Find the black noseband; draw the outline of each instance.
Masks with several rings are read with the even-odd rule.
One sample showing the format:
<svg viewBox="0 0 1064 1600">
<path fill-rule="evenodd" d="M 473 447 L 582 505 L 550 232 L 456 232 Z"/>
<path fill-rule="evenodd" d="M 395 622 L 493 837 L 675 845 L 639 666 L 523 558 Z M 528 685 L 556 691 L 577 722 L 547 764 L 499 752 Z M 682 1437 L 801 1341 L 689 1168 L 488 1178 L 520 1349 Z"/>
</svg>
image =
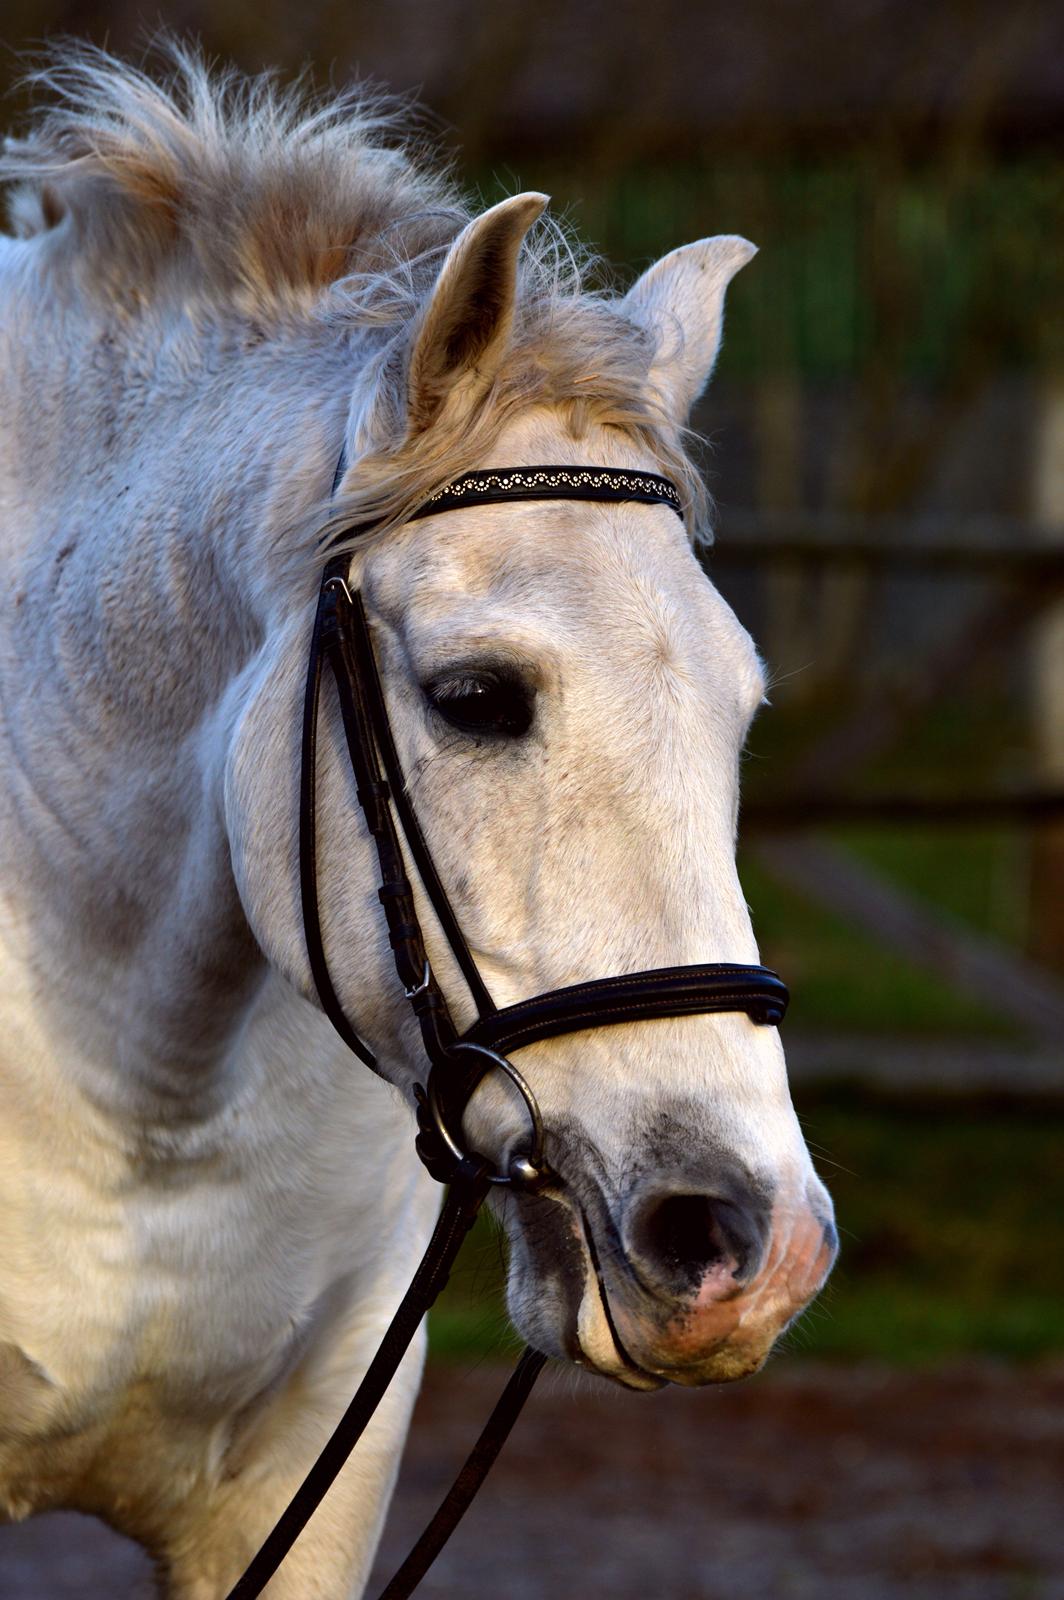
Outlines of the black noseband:
<svg viewBox="0 0 1064 1600">
<path fill-rule="evenodd" d="M 776 1025 L 782 1020 L 788 1001 L 787 987 L 770 969 L 734 964 L 718 963 L 657 969 L 597 980 L 549 992 L 479 1018 L 462 1037 L 504 1053 L 545 1038 L 594 1027 L 631 1022 L 641 1019 L 736 1011 L 746 1012 L 756 1023 Z"/>
<path fill-rule="evenodd" d="M 447 1182 L 464 1153 L 460 1120 L 471 1094 L 488 1071 L 504 1071 L 524 1099 L 531 1123 L 531 1142 L 506 1173 L 494 1173 L 494 1181 L 531 1184 L 543 1176 L 542 1128 L 534 1095 L 507 1055 L 532 1042 L 576 1031 L 651 1018 L 740 1011 L 761 1025 L 777 1025 L 785 1013 L 789 993 L 777 974 L 761 966 L 723 963 L 657 969 L 608 977 L 549 992 L 499 1010 L 484 983 L 440 879 L 409 798 L 392 733 L 361 595 L 346 584 L 347 557 L 331 560 L 323 576 L 311 648 L 304 713 L 300 818 L 300 865 L 302 904 L 310 966 L 323 1008 L 349 1047 L 371 1067 L 376 1059 L 349 1022 L 331 980 L 320 927 L 315 844 L 316 731 L 323 662 L 328 661 L 334 677 L 360 805 L 377 848 L 381 901 L 399 979 L 417 1017 L 430 1068 L 427 1085 L 418 1089 L 419 1154 L 433 1176 Z M 436 491 L 409 520 L 471 506 L 550 499 L 663 504 L 682 517 L 681 497 L 673 484 L 656 474 L 595 467 L 545 466 L 469 473 Z M 476 1006 L 478 1020 L 459 1036 L 428 959 L 395 817 L 408 850 Z"/>
</svg>

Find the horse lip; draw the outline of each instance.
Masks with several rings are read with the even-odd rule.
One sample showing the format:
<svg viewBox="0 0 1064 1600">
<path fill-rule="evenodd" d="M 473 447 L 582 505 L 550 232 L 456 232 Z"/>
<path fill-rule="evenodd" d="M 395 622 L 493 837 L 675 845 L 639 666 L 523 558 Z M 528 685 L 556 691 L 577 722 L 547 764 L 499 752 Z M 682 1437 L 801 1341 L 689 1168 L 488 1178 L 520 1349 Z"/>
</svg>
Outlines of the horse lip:
<svg viewBox="0 0 1064 1600">
<path fill-rule="evenodd" d="M 703 1387 L 707 1382 L 717 1383 L 745 1376 L 762 1365 L 764 1356 L 743 1365 L 743 1370 L 728 1373 L 726 1377 L 718 1371 L 707 1377 L 700 1369 L 692 1369 L 684 1362 L 671 1368 L 667 1363 L 652 1367 L 643 1365 L 632 1356 L 617 1327 L 593 1235 L 584 1206 L 576 1202 L 575 1208 L 579 1217 L 586 1251 L 594 1273 L 603 1314 L 613 1344 L 623 1369 L 631 1374 L 633 1381 L 630 1387 L 659 1389 L 669 1385 L 688 1387 Z M 639 1279 L 622 1251 L 622 1259 L 630 1281 L 645 1293 Z M 727 1342 L 726 1337 L 705 1354 L 714 1359 Z M 605 1372 L 604 1375 L 624 1383 L 624 1377 L 615 1372 Z M 595 1363 L 587 1362 L 590 1370 L 599 1370 Z M 654 1299 L 662 1304 L 662 1296 L 656 1295 Z"/>
<path fill-rule="evenodd" d="M 595 1279 L 603 1315 L 622 1368 L 639 1380 L 638 1387 L 643 1388 L 650 1386 L 657 1388 L 664 1387 L 669 1380 L 663 1375 L 649 1370 L 635 1361 L 628 1351 L 617 1330 L 591 1229 L 583 1206 L 578 1203 L 576 1209 L 580 1219 L 585 1247 Z M 612 1377 L 617 1374 L 605 1374 Z"/>
<path fill-rule="evenodd" d="M 586 1370 L 611 1379 L 628 1388 L 643 1391 L 660 1389 L 670 1384 L 701 1385 L 706 1379 L 692 1379 L 682 1366 L 671 1372 L 667 1367 L 656 1368 L 643 1365 L 632 1356 L 618 1330 L 587 1210 L 574 1185 L 566 1180 L 558 1165 L 551 1164 L 552 1181 L 547 1187 L 534 1191 L 515 1190 L 513 1197 L 520 1209 L 547 1201 L 559 1204 L 577 1221 L 586 1260 L 594 1277 L 599 1303 L 617 1362 L 617 1368 L 602 1366 L 588 1351 L 576 1329 L 572 1331 L 568 1353 L 571 1360 Z M 601 1220 L 607 1236 L 615 1239 L 623 1275 L 640 1295 L 648 1295 L 660 1305 L 672 1303 L 644 1286 L 624 1252 L 619 1239 L 612 1231 L 612 1220 L 607 1210 Z"/>
<path fill-rule="evenodd" d="M 631 1357 L 617 1331 L 590 1225 L 583 1205 L 556 1166 L 548 1166 L 552 1181 L 538 1190 L 518 1189 L 513 1194 L 520 1207 L 549 1201 L 562 1207 L 578 1219 L 585 1254 L 591 1265 L 603 1314 L 621 1371 L 613 1371 L 603 1368 L 591 1357 L 574 1329 L 568 1353 L 573 1363 L 637 1390 L 657 1389 L 666 1386 L 668 1379 L 641 1366 Z M 631 1381 L 626 1382 L 624 1373 L 630 1374 Z"/>
</svg>

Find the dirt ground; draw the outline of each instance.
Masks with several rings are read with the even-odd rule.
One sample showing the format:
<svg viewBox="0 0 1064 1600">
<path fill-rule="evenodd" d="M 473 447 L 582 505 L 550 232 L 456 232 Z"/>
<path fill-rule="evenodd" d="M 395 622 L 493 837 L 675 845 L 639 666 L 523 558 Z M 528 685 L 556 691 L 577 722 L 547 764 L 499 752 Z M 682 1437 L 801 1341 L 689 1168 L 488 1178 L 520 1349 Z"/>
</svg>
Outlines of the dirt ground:
<svg viewBox="0 0 1064 1600">
<path fill-rule="evenodd" d="M 420 1591 L 435 1600 L 730 1600 L 1041 1600 L 1064 1600 L 1064 1365 L 1023 1370 L 978 1363 L 911 1375 L 875 1366 L 814 1365 L 783 1356 L 766 1375 L 733 1388 L 629 1396 L 568 1373 L 546 1374 L 478 1503 Z M 87 1519 L 58 1514 L 0 1531 L 0 1600 L 144 1600 L 152 1591 L 139 1552 Z M 437 1366 L 427 1380 L 371 1595 L 400 1561 L 494 1402 L 506 1374 L 494 1367 Z"/>
</svg>

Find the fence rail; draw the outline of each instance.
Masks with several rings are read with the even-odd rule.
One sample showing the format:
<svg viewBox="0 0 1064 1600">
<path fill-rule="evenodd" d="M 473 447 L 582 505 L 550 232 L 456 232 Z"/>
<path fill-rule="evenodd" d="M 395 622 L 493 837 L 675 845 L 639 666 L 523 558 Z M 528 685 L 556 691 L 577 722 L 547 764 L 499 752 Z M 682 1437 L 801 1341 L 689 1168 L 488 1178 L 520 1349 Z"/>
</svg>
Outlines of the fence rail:
<svg viewBox="0 0 1064 1600">
<path fill-rule="evenodd" d="M 851 567 L 881 573 L 895 572 L 947 577 L 988 576 L 1022 581 L 1064 583 L 1064 542 L 1059 535 L 1033 535 L 1029 524 L 1023 524 L 1013 543 L 961 542 L 962 529 L 951 539 L 948 522 L 928 526 L 935 536 L 914 542 L 912 523 L 877 525 L 874 536 L 862 531 L 853 537 L 845 535 L 846 524 L 829 523 L 825 531 L 811 533 L 806 529 L 759 523 L 758 531 L 737 528 L 729 521 L 722 539 L 708 548 L 703 559 L 710 569 L 720 566 L 786 565 Z"/>
<path fill-rule="evenodd" d="M 857 823 L 926 824 L 948 826 L 1005 823 L 1027 825 L 1064 818 L 1064 790 L 974 795 L 887 793 L 849 796 L 793 793 L 777 798 L 751 799 L 742 809 L 743 828 L 802 829 L 835 824 Z"/>
</svg>

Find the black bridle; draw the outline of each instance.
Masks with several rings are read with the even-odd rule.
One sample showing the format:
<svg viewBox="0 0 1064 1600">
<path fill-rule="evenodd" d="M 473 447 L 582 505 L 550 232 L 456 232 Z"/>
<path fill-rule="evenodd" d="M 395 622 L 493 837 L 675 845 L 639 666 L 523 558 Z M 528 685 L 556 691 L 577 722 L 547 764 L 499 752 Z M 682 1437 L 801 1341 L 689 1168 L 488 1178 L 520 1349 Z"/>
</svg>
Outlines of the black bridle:
<svg viewBox="0 0 1064 1600">
<path fill-rule="evenodd" d="M 418 1154 L 432 1176 L 450 1188 L 424 1259 L 353 1401 L 301 1487 L 227 1600 L 251 1600 L 260 1593 L 340 1470 L 371 1417 L 427 1309 L 443 1286 L 462 1240 L 492 1184 L 532 1191 L 560 1181 L 547 1165 L 542 1118 L 533 1091 L 508 1054 L 543 1038 L 637 1020 L 719 1012 L 745 1012 L 756 1024 L 777 1025 L 785 1014 L 789 993 L 777 974 L 761 966 L 721 963 L 662 968 L 591 980 L 498 1008 L 487 989 L 459 925 L 413 809 L 397 753 L 361 594 L 348 585 L 349 555 L 332 558 L 323 573 L 311 644 L 304 708 L 300 797 L 300 876 L 302 908 L 310 969 L 323 1009 L 341 1038 L 364 1063 L 376 1069 L 376 1058 L 348 1019 L 331 979 L 320 920 L 316 844 L 317 727 L 324 665 L 334 678 L 359 804 L 376 848 L 382 906 L 397 975 L 419 1025 L 428 1071 L 415 1090 Z M 469 506 L 551 499 L 664 504 L 683 517 L 677 488 L 656 474 L 596 467 L 543 466 L 469 473 L 440 489 L 412 514 L 411 520 Z M 413 1591 L 466 1508 L 504 1441 L 546 1358 L 527 1348 L 495 1411 L 447 1498 L 380 1600 L 402 1600 Z M 461 1119 L 481 1079 L 495 1070 L 516 1088 L 528 1114 L 529 1137 L 500 1170 L 464 1145 Z M 406 863 L 409 854 L 476 1007 L 477 1019 L 459 1034 L 428 956 Z"/>
</svg>

